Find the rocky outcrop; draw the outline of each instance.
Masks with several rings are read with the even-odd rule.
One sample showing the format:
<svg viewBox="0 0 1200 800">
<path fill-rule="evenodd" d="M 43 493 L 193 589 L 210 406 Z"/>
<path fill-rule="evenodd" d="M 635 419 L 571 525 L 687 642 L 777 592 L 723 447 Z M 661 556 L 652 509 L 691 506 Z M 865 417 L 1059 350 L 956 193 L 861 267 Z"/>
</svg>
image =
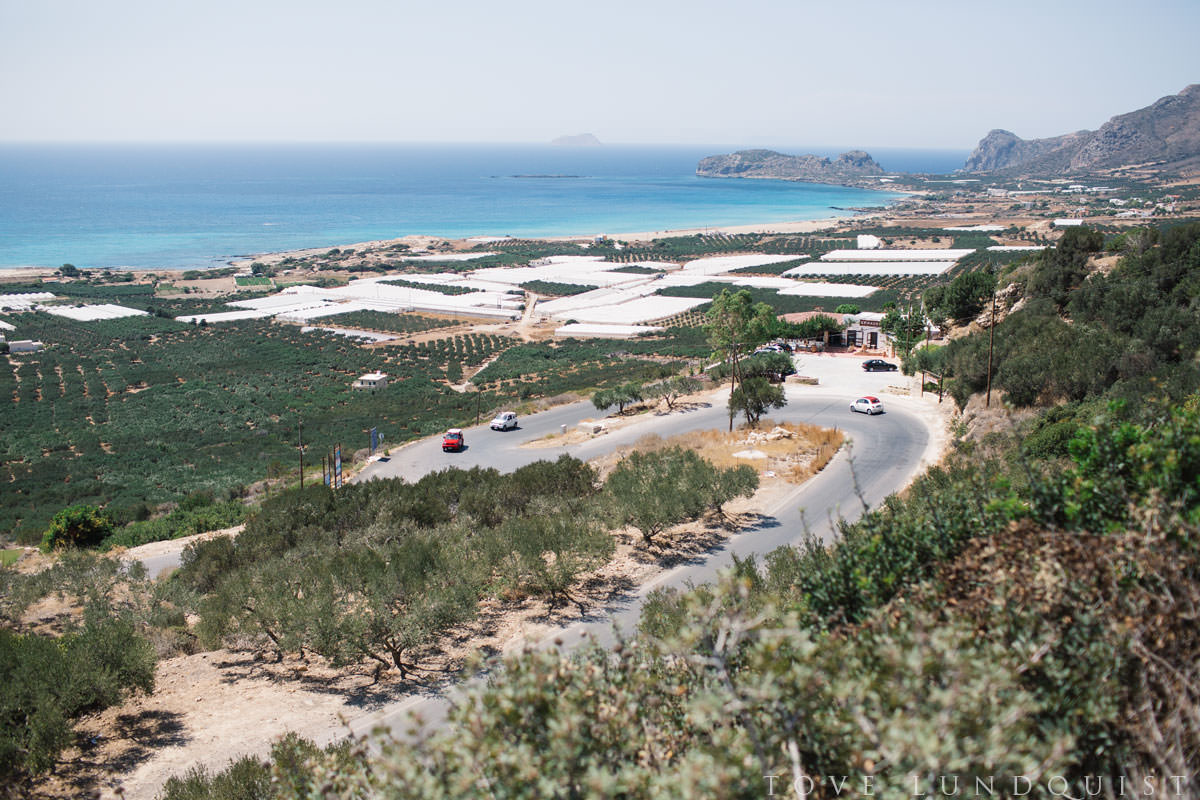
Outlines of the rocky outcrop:
<svg viewBox="0 0 1200 800">
<path fill-rule="evenodd" d="M 1096 131 L 1082 131 L 1053 138 L 1025 140 L 1008 131 L 994 130 L 981 140 L 963 167 L 966 172 L 993 172 L 1036 175 L 1058 175 L 1077 174 L 1152 163 L 1165 172 L 1200 167 L 1200 84 L 1193 84 L 1178 94 L 1162 98 L 1148 107 L 1112 118 Z"/>
<path fill-rule="evenodd" d="M 1067 167 L 1078 150 L 1083 139 L 1090 136 L 1091 132 L 1083 131 L 1054 138 L 1025 140 L 1008 131 L 998 129 L 992 131 L 979 143 L 966 162 L 964 169 L 969 172 L 995 172 L 1024 166 L 1042 172 L 1057 172 Z"/>
<path fill-rule="evenodd" d="M 821 182 L 841 182 L 863 177 L 882 174 L 883 170 L 868 153 L 856 150 L 844 153 L 834 160 L 813 155 L 788 155 L 765 149 L 736 151 L 731 154 L 708 156 L 699 162 L 696 172 L 697 176 L 710 177 L 771 178 Z"/>
</svg>

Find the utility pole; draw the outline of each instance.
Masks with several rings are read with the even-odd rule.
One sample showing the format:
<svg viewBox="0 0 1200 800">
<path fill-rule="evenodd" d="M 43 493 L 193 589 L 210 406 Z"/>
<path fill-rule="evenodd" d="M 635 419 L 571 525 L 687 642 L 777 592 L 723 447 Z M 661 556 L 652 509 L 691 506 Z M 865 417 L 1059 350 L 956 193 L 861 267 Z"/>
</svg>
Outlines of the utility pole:
<svg viewBox="0 0 1200 800">
<path fill-rule="evenodd" d="M 985 403 L 985 407 L 990 408 L 990 400 L 992 377 L 993 361 L 994 339 L 994 332 L 996 324 L 996 293 L 993 289 L 992 308 L 989 329 L 989 345 L 987 375 L 987 385 Z"/>
<path fill-rule="evenodd" d="M 298 423 L 298 439 L 299 461 L 299 483 L 301 491 L 304 487 L 304 463 L 303 459 L 304 449 L 302 435 L 302 418 Z"/>
<path fill-rule="evenodd" d="M 926 355 L 925 358 L 929 357 L 930 350 L 929 350 L 931 334 L 931 324 L 927 317 L 925 321 L 926 325 L 925 350 Z M 926 373 L 922 369 L 920 396 L 923 398 Z"/>
</svg>

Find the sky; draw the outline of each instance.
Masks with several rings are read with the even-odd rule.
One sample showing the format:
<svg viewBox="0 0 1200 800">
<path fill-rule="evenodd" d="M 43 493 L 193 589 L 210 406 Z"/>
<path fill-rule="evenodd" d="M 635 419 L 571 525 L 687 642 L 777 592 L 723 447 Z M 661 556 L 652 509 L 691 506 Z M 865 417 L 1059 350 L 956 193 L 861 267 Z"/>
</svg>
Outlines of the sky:
<svg viewBox="0 0 1200 800">
<path fill-rule="evenodd" d="M 0 141 L 261 141 L 544 142 L 561 135 L 590 132 L 606 143 L 928 147 L 969 149 L 993 127 L 1031 139 L 1098 127 L 1112 115 L 1141 108 L 1200 79 L 1195 38 L 1200 31 L 1200 3 L 1195 0 L 1111 0 L 813 2 L 806 0 L 503 0 L 0 0 Z"/>
</svg>

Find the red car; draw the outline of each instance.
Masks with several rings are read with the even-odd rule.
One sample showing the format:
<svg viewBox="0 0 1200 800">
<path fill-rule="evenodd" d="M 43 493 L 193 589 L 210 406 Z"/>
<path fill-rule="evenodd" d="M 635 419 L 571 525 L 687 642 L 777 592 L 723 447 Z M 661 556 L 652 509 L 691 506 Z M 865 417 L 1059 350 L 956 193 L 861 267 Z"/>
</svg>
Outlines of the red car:
<svg viewBox="0 0 1200 800">
<path fill-rule="evenodd" d="M 454 452 L 461 451 L 465 445 L 465 439 L 461 429 L 450 429 L 443 435 L 442 450 L 445 452 Z"/>
</svg>

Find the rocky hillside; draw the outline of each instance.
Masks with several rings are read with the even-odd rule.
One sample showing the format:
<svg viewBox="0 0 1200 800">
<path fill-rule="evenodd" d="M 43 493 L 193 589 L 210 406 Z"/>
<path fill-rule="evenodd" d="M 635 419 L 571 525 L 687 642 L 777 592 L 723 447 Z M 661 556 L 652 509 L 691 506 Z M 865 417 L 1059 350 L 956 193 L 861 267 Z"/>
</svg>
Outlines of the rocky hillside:
<svg viewBox="0 0 1200 800">
<path fill-rule="evenodd" d="M 1112 118 L 1096 131 L 1081 131 L 1047 139 L 1024 140 L 1009 131 L 993 129 L 979 144 L 966 162 L 965 171 L 1061 175 L 1090 172 L 1150 163 L 1165 171 L 1173 171 L 1200 168 L 1200 84 L 1192 84 L 1178 94 L 1164 97 L 1148 107 Z"/>
<path fill-rule="evenodd" d="M 700 161 L 696 171 L 697 176 L 709 177 L 773 178 L 819 182 L 842 182 L 866 176 L 883 174 L 883 170 L 868 153 L 861 151 L 851 151 L 844 153 L 834 160 L 813 155 L 788 155 L 766 149 L 743 150 L 730 154 L 705 157 Z"/>
</svg>

